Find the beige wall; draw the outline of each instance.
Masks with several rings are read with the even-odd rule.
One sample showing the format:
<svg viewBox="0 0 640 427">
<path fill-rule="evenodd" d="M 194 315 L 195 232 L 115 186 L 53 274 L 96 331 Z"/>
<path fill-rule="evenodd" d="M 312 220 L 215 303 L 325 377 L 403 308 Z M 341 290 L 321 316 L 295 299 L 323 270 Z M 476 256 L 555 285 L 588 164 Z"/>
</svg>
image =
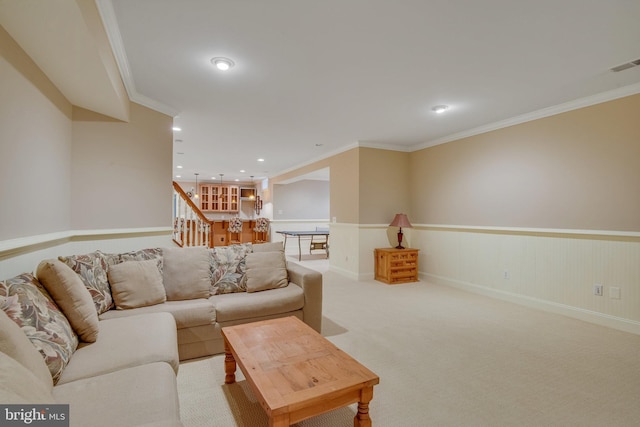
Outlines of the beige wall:
<svg viewBox="0 0 640 427">
<path fill-rule="evenodd" d="M 410 209 L 410 183 L 409 165 L 410 153 L 370 148 L 360 148 L 359 203 L 360 214 L 359 219 L 359 224 L 389 224 L 393 219 L 396 213 L 406 213 L 412 221 Z"/>
<path fill-rule="evenodd" d="M 616 100 L 425 149 L 411 154 L 411 181 L 414 187 L 412 193 L 420 193 L 412 205 L 412 220 L 418 223 L 513 227 L 640 231 L 640 134 L 640 94 Z"/>
<path fill-rule="evenodd" d="M 0 198 L 2 206 L 0 210 L 0 241 L 34 235 L 68 230 L 70 226 L 71 136 L 72 131 L 71 105 L 58 90 L 7 33 L 0 26 L 0 157 L 2 164 L 0 168 Z"/>
<path fill-rule="evenodd" d="M 323 180 L 301 180 L 284 185 L 278 184 L 273 185 L 273 199 L 275 208 L 273 214 L 273 220 L 288 220 L 292 219 L 305 220 L 329 220 L 330 193 L 329 189 L 330 183 Z"/>
<path fill-rule="evenodd" d="M 159 227 L 171 225 L 172 169 L 172 118 L 132 102 L 130 108 L 130 121 L 125 123 L 74 106 L 73 115 L 72 196 L 72 228 L 77 229 Z"/>
<path fill-rule="evenodd" d="M 359 203 L 359 195 L 360 153 L 360 149 L 352 149 L 334 156 L 330 160 L 330 209 L 331 219 L 335 218 L 337 223 L 343 223 L 358 224 L 360 216 Z"/>
<path fill-rule="evenodd" d="M 131 120 L 125 123 L 85 110 L 73 107 L 13 39 L 0 26 L 0 156 L 2 160 L 0 196 L 4 208 L 0 210 L 0 241 L 43 235 L 71 230 L 169 227 L 171 223 L 172 118 L 136 104 L 130 104 Z"/>
<path fill-rule="evenodd" d="M 423 224 L 411 230 L 412 246 L 420 249 L 420 269 L 423 279 L 520 303 L 640 334 L 640 270 L 638 262 L 640 251 L 640 168 L 637 163 L 640 158 L 640 95 L 634 95 L 414 152 L 410 160 L 412 192 L 421 196 L 412 199 L 412 221 Z M 604 296 L 594 296 L 593 284 L 604 285 Z M 440 224 L 436 228 L 425 224 Z"/>
<path fill-rule="evenodd" d="M 272 179 L 273 184 L 326 167 L 330 168 L 330 216 L 336 218 L 337 223 L 370 224 L 390 223 L 396 213 L 402 212 L 410 213 L 410 192 L 409 179 L 410 153 L 372 148 L 361 147 L 352 149 Z"/>
<path fill-rule="evenodd" d="M 330 217 L 340 223 L 350 223 L 357 224 L 359 221 L 359 187 L 360 149 L 355 148 L 297 169 L 282 175 L 274 177 L 270 180 L 270 186 L 289 179 L 295 177 L 328 167 L 330 170 Z"/>
</svg>

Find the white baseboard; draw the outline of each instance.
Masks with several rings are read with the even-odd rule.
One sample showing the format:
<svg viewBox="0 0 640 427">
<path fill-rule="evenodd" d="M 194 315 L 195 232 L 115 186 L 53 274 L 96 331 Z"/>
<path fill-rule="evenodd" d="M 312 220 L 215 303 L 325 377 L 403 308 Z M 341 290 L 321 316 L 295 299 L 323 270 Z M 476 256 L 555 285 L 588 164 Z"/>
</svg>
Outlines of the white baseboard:
<svg viewBox="0 0 640 427">
<path fill-rule="evenodd" d="M 640 336 L 640 322 L 580 308 L 504 291 L 490 288 L 472 283 L 426 273 L 420 273 L 420 277 L 429 282 L 453 287 L 478 294 L 511 302 L 529 307 L 570 317 L 607 327 L 635 334 Z"/>
</svg>

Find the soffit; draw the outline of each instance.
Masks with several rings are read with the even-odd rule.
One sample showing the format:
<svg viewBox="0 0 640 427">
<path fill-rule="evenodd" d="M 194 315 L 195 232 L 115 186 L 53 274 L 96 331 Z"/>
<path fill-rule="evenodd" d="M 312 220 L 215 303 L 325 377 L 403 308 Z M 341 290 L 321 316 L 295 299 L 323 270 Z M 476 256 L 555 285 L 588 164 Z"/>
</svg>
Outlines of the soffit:
<svg viewBox="0 0 640 427">
<path fill-rule="evenodd" d="M 13 38 L 72 104 L 107 116 L 126 121 L 129 117 L 129 100 L 99 14 L 94 2 L 78 0 L 1 0 L 0 5 L 0 23 Z"/>
</svg>

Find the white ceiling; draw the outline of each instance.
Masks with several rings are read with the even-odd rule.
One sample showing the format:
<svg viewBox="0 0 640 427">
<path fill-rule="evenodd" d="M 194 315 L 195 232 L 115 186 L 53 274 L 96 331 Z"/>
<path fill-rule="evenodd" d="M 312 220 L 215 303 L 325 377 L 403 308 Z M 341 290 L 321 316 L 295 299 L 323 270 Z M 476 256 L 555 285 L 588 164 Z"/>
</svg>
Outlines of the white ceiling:
<svg viewBox="0 0 640 427">
<path fill-rule="evenodd" d="M 130 99 L 171 115 L 183 131 L 175 133 L 174 154 L 174 176 L 179 172 L 184 180 L 225 174 L 224 179 L 272 176 L 354 146 L 370 146 L 409 151 L 566 109 L 640 92 L 640 66 L 614 74 L 609 68 L 640 58 L 640 0 L 585 1 L 581 0 L 325 0 L 321 1 L 287 0 L 96 0 Z M 222 55 L 235 61 L 236 66 L 224 74 L 214 69 L 209 60 Z M 0 4 L 41 5 L 37 0 L 3 0 Z M 438 116 L 430 109 L 439 103 L 451 106 L 447 113 Z"/>
</svg>

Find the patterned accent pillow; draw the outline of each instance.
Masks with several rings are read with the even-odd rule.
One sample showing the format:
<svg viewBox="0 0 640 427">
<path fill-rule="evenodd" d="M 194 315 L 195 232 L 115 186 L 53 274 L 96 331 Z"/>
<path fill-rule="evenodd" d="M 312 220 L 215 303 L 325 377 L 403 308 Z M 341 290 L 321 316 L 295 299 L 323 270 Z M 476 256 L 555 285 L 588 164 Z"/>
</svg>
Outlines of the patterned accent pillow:
<svg viewBox="0 0 640 427">
<path fill-rule="evenodd" d="M 118 255 L 118 263 L 129 261 L 137 261 L 156 260 L 158 264 L 158 269 L 161 276 L 163 275 L 163 252 L 161 248 L 149 248 L 136 251 L 126 252 L 128 253 L 122 253 Z"/>
<path fill-rule="evenodd" d="M 107 276 L 108 264 L 108 255 L 98 251 L 92 253 L 81 255 L 61 256 L 57 258 L 66 264 L 80 276 L 85 286 L 89 291 L 94 302 L 98 314 L 102 314 L 115 306 L 113 300 L 110 287 Z"/>
<path fill-rule="evenodd" d="M 45 360 L 55 384 L 66 366 L 71 356 L 78 346 L 78 338 L 66 318 L 56 305 L 45 289 L 31 273 L 23 274 L 0 282 L 0 306 L 10 318 L 18 324 Z"/>
<path fill-rule="evenodd" d="M 210 253 L 211 284 L 210 291 L 210 295 L 222 294 L 246 291 L 246 254 L 251 252 L 251 244 L 241 244 L 211 248 Z"/>
</svg>

